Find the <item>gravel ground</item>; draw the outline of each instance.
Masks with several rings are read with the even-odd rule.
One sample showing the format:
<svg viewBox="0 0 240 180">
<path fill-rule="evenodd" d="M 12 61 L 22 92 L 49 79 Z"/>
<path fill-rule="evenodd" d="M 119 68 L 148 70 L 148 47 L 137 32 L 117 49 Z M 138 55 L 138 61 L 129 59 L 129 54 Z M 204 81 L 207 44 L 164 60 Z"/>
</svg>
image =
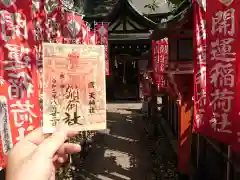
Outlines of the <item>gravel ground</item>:
<svg viewBox="0 0 240 180">
<path fill-rule="evenodd" d="M 176 169 L 177 161 L 177 157 L 164 133 L 163 129 L 159 126 L 159 133 L 158 137 L 153 137 L 151 131 L 153 130 L 148 130 L 146 131 L 147 137 L 146 135 L 147 139 L 146 143 L 148 143 L 149 151 L 151 153 L 152 167 L 152 171 L 154 175 L 154 180 L 176 180 L 178 179 L 177 168 Z"/>
</svg>

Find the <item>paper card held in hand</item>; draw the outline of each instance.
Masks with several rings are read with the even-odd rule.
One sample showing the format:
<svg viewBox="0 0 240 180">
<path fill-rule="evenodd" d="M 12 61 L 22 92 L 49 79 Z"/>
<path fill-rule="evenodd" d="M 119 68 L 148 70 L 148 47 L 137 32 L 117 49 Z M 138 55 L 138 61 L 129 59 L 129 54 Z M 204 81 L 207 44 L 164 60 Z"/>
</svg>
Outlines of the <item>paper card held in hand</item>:
<svg viewBox="0 0 240 180">
<path fill-rule="evenodd" d="M 106 128 L 106 99 L 105 76 L 105 50 L 103 45 L 80 45 L 64 44 L 44 43 L 43 81 L 44 90 L 43 95 L 43 131 L 46 133 L 52 133 L 59 122 L 63 122 L 75 128 L 79 131 L 101 130 Z"/>
</svg>

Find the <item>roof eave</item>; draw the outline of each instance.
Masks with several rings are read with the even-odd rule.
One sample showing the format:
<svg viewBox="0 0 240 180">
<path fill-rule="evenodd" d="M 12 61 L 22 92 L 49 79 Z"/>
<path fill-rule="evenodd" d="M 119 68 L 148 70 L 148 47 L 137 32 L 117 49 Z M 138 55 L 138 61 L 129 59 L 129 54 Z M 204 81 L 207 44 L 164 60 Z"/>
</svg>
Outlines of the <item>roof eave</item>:
<svg viewBox="0 0 240 180">
<path fill-rule="evenodd" d="M 187 16 L 192 12 L 192 6 L 190 5 L 187 7 L 186 8 L 171 19 L 170 20 L 163 23 L 160 23 L 158 24 L 156 29 L 152 32 L 151 37 L 152 40 L 156 40 L 161 39 L 167 36 L 173 32 L 177 31 L 182 28 L 183 25 L 187 22 L 188 22 L 188 18 L 191 16 Z"/>
</svg>

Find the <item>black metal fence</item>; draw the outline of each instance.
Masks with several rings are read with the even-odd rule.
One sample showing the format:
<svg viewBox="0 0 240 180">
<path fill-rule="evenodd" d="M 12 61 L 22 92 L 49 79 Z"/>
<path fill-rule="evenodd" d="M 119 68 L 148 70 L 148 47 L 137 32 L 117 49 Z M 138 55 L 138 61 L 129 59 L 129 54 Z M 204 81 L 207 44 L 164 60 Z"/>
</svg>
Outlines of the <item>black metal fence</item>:
<svg viewBox="0 0 240 180">
<path fill-rule="evenodd" d="M 195 170 L 195 177 L 200 180 L 204 179 L 209 180 L 236 180 L 240 179 L 239 159 L 239 154 L 237 153 L 232 152 L 230 146 L 226 145 L 227 144 L 220 143 L 213 139 L 211 139 L 207 137 L 200 134 L 193 134 L 192 137 L 191 152 L 191 156 L 192 164 Z"/>
<path fill-rule="evenodd" d="M 172 99 L 167 95 L 163 97 L 163 101 L 165 106 L 164 105 L 164 110 L 162 111 L 164 118 L 167 122 L 172 131 L 172 132 L 178 140 L 179 128 L 179 111 L 178 106 L 175 100 Z"/>
</svg>

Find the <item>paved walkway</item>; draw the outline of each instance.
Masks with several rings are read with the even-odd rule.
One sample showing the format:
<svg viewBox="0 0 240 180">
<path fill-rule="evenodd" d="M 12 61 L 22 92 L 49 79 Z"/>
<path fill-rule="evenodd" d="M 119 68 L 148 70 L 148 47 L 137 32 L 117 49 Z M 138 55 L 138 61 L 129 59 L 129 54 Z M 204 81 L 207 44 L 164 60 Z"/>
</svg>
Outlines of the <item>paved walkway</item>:
<svg viewBox="0 0 240 180">
<path fill-rule="evenodd" d="M 148 140 L 147 142 L 147 138 L 144 126 L 144 121 L 143 121 L 139 112 L 141 107 L 141 103 L 130 103 L 126 104 L 122 103 L 118 103 L 114 104 L 108 104 L 108 129 L 106 133 L 101 135 L 100 139 L 97 140 L 97 142 L 88 156 L 82 168 L 81 169 L 80 176 L 75 179 L 82 180 L 131 180 L 156 180 L 155 172 L 153 165 L 160 170 L 157 164 L 151 160 L 153 155 L 151 151 L 152 146 Z M 165 149 L 164 153 L 168 153 Z M 164 143 L 161 145 L 165 145 Z"/>
<path fill-rule="evenodd" d="M 108 129 L 106 133 L 99 139 L 86 159 L 81 172 L 82 179 L 101 180 L 148 180 L 147 176 L 151 174 L 151 165 L 150 154 L 148 153 L 148 149 L 145 145 L 143 141 L 141 141 L 141 136 L 143 129 L 141 126 L 141 118 L 138 112 L 141 107 L 141 103 L 132 103 L 128 104 L 121 103 L 117 104 L 108 104 Z"/>
</svg>

